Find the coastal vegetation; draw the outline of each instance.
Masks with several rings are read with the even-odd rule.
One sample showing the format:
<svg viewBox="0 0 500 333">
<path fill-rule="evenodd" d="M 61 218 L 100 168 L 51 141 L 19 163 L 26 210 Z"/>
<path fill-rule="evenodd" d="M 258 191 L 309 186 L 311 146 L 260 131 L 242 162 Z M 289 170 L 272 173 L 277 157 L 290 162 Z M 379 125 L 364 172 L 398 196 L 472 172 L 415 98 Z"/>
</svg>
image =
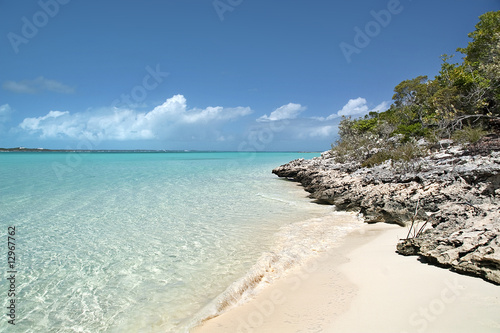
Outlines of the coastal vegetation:
<svg viewBox="0 0 500 333">
<path fill-rule="evenodd" d="M 457 51 L 463 55 L 462 62 L 452 63 L 453 56 L 443 55 L 441 69 L 434 79 L 429 79 L 426 75 L 402 81 L 394 88 L 393 103 L 386 112 L 371 112 L 362 118 L 354 119 L 344 116 L 339 125 L 339 140 L 331 147 L 339 163 L 350 161 L 362 163 L 362 166 L 373 166 L 388 160 L 406 162 L 425 155 L 428 147 L 443 139 L 449 139 L 465 145 L 475 144 L 488 135 L 498 136 L 500 129 L 500 11 L 486 13 L 480 16 L 475 30 L 467 35 L 472 39 L 465 48 L 458 48 Z"/>
<path fill-rule="evenodd" d="M 461 63 L 451 63 L 452 56 L 443 55 L 441 70 L 433 79 L 421 76 L 401 82 L 394 89 L 393 103 L 387 111 L 371 113 L 360 119 L 343 118 L 339 125 L 339 139 L 332 149 L 311 160 L 297 159 L 272 170 L 278 176 L 300 182 L 317 203 L 334 205 L 340 211 L 358 212 L 366 223 L 392 223 L 409 227 L 405 239 L 401 239 L 395 247 L 400 255 L 419 255 L 425 262 L 465 274 L 476 276 L 495 284 L 500 284 L 500 211 L 499 207 L 500 185 L 500 11 L 487 13 L 481 16 L 474 32 L 469 34 L 471 41 L 467 47 L 456 50 L 464 55 Z"/>
</svg>

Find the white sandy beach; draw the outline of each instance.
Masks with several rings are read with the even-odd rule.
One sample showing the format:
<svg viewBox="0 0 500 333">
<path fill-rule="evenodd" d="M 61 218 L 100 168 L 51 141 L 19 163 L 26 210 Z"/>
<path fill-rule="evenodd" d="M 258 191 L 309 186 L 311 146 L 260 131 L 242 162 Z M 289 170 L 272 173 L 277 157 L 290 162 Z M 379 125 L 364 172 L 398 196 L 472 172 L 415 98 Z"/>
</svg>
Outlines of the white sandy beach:
<svg viewBox="0 0 500 333">
<path fill-rule="evenodd" d="M 362 230 L 353 232 L 346 238 L 341 246 L 297 269 L 284 278 L 272 284 L 249 302 L 208 321 L 193 331 L 197 333 L 214 332 L 364 332 L 399 332 L 500 332 L 500 287 L 476 278 L 457 274 L 444 269 L 424 264 L 418 261 L 416 257 L 405 257 L 395 253 L 395 246 L 399 238 L 405 237 L 408 230 L 391 224 L 363 225 Z"/>
</svg>

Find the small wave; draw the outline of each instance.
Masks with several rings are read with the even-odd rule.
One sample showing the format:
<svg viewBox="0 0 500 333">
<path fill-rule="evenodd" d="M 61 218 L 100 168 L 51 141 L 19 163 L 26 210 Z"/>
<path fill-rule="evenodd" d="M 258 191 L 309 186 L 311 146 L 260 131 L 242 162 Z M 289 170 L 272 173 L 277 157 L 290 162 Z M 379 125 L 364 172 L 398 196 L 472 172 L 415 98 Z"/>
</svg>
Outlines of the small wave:
<svg viewBox="0 0 500 333">
<path fill-rule="evenodd" d="M 298 267 L 308 259 L 321 254 L 338 245 L 341 239 L 350 232 L 361 227 L 362 223 L 354 218 L 354 214 L 333 212 L 326 216 L 318 218 L 314 218 L 284 226 L 277 234 L 275 244 L 271 250 L 262 254 L 256 263 L 245 276 L 231 284 L 227 289 L 201 310 L 190 322 L 186 327 L 186 332 L 191 328 L 195 327 L 208 320 L 218 316 L 230 309 L 245 303 L 274 281 L 284 276 L 294 268 Z"/>
<path fill-rule="evenodd" d="M 296 206 L 298 204 L 295 202 L 291 201 L 268 195 L 267 194 L 257 193 L 257 196 L 261 197 L 265 199 L 276 201 L 290 205 L 292 205 Z"/>
</svg>

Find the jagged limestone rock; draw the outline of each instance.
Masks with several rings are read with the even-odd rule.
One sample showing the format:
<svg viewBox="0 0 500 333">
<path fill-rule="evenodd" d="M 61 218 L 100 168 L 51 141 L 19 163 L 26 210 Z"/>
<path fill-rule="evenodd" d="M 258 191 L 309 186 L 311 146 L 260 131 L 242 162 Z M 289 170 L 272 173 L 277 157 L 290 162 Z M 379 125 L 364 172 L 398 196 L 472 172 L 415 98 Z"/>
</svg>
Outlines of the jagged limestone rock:
<svg viewBox="0 0 500 333">
<path fill-rule="evenodd" d="M 420 220 L 429 220 L 431 227 L 415 238 L 400 241 L 396 248 L 398 252 L 405 255 L 420 255 L 430 263 L 459 272 L 477 276 L 494 283 L 500 284 L 500 151 L 492 151 L 488 154 L 471 155 L 460 146 L 444 141 L 427 157 L 418 159 L 403 167 L 389 161 L 370 168 L 362 168 L 359 163 L 336 163 L 334 154 L 330 151 L 310 160 L 300 159 L 292 161 L 273 170 L 276 175 L 300 182 L 313 198 L 320 202 L 334 205 L 340 210 L 358 211 L 362 213 L 366 222 L 373 223 L 378 222 L 395 223 L 403 225 L 413 219 Z"/>
</svg>

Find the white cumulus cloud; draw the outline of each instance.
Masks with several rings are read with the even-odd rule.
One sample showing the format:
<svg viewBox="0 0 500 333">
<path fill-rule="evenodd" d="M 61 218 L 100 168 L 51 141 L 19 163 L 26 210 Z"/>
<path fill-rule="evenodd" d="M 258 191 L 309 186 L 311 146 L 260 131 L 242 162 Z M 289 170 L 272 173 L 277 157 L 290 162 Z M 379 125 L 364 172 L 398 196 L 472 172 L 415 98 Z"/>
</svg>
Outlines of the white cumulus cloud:
<svg viewBox="0 0 500 333">
<path fill-rule="evenodd" d="M 390 102 L 384 101 L 379 104 L 373 108 L 369 107 L 366 98 L 359 97 L 355 99 L 351 99 L 336 113 L 334 113 L 325 118 L 326 117 L 313 117 L 311 118 L 319 121 L 332 120 L 338 118 L 342 116 L 361 116 L 370 112 L 371 111 L 382 112 L 387 110 L 390 106 Z"/>
<path fill-rule="evenodd" d="M 278 108 L 271 112 L 269 116 L 265 115 L 257 119 L 257 121 L 262 122 L 269 121 L 273 121 L 289 119 L 293 119 L 297 118 L 299 114 L 307 109 L 307 107 L 297 104 L 293 103 L 289 103 Z"/>
<path fill-rule="evenodd" d="M 176 95 L 148 112 L 139 112 L 128 109 L 109 108 L 91 112 L 79 113 L 72 114 L 67 111 L 50 111 L 46 116 L 25 119 L 18 127 L 32 134 L 36 134 L 43 138 L 63 138 L 105 140 L 136 140 L 165 138 L 180 135 L 187 137 L 196 136 L 203 127 L 203 134 L 211 131 L 216 135 L 218 125 L 249 114 L 253 111 L 248 107 L 225 108 L 220 106 L 201 109 L 188 109 L 185 97 L 181 95 Z"/>
<path fill-rule="evenodd" d="M 41 76 L 31 80 L 11 81 L 5 81 L 2 86 L 6 90 L 17 93 L 26 94 L 34 94 L 46 91 L 54 92 L 64 94 L 70 94 L 75 92 L 75 89 L 57 81 L 44 78 Z"/>
<path fill-rule="evenodd" d="M 350 99 L 347 104 L 343 106 L 343 108 L 339 111 L 337 113 L 338 116 L 348 116 L 353 115 L 364 114 L 368 112 L 369 108 L 368 108 L 366 99 L 359 97 L 355 99 Z"/>
</svg>

